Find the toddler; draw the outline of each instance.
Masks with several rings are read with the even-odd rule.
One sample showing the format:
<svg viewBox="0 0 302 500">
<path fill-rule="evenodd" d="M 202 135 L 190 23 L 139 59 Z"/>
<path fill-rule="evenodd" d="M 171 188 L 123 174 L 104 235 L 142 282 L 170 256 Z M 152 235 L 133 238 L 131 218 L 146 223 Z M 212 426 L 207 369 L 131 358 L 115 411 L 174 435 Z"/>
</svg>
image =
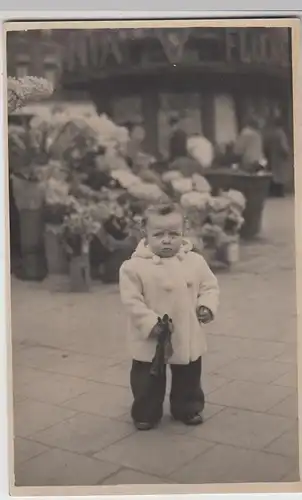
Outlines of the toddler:
<svg viewBox="0 0 302 500">
<path fill-rule="evenodd" d="M 173 329 L 171 339 L 173 353 L 169 360 L 172 376 L 172 383 L 170 395 L 170 408 L 172 417 L 188 425 L 198 425 L 202 423 L 202 413 L 204 406 L 204 395 L 201 385 L 202 356 L 206 350 L 206 341 L 203 325 L 213 320 L 218 306 L 219 290 L 217 280 L 202 256 L 192 251 L 192 244 L 183 238 L 184 220 L 181 210 L 175 204 L 166 204 L 149 208 L 145 214 L 144 225 L 145 237 L 138 245 L 130 260 L 125 261 L 120 270 L 120 290 L 122 302 L 126 309 L 129 321 L 129 336 L 132 359 L 131 380 L 131 387 L 134 399 L 131 414 L 136 428 L 140 430 L 149 430 L 159 423 L 163 414 L 163 405 L 166 389 L 166 369 L 157 378 L 150 375 L 151 363 L 154 357 L 158 337 L 160 333 L 158 318 L 168 314 L 172 321 Z"/>
</svg>

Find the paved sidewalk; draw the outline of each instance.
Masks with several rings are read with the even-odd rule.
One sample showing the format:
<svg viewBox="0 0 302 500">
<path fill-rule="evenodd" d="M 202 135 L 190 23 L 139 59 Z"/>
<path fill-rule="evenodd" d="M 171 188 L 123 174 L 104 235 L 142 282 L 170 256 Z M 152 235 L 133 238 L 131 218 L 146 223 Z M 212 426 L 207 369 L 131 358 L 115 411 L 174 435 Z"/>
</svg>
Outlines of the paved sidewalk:
<svg viewBox="0 0 302 500">
<path fill-rule="evenodd" d="M 55 290 L 52 280 L 41 284 L 24 283 L 13 280 L 12 291 L 13 360 L 15 412 L 15 464 L 16 486 L 184 483 L 298 481 L 297 385 L 296 374 L 296 329 L 294 256 L 293 199 L 269 201 L 266 207 L 262 240 L 242 247 L 242 261 L 233 272 L 220 274 L 221 306 L 218 320 L 208 327 L 209 353 L 205 356 L 203 381 L 207 402 L 204 426 L 193 429 L 171 422 L 166 407 L 166 415 L 158 429 L 145 433 L 135 432 L 129 419 L 130 393 L 128 385 L 129 365 L 124 335 L 124 318 L 116 286 L 97 285 L 92 293 L 77 295 Z"/>
</svg>

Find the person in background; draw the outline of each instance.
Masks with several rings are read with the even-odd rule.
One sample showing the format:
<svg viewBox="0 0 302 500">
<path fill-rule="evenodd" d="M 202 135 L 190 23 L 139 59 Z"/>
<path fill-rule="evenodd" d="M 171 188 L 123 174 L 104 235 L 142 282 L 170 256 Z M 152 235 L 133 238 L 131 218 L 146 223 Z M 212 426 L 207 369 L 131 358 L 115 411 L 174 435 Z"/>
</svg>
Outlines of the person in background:
<svg viewBox="0 0 302 500">
<path fill-rule="evenodd" d="M 130 139 L 128 144 L 127 153 L 128 161 L 131 167 L 137 163 L 137 158 L 139 154 L 143 149 L 143 145 L 146 133 L 145 134 L 145 129 L 143 123 L 130 123 L 130 122 L 125 125 L 129 132 Z"/>
<path fill-rule="evenodd" d="M 125 125 L 129 131 L 130 139 L 127 150 L 127 161 L 129 166 L 134 174 L 140 177 L 143 181 L 156 184 L 162 188 L 163 186 L 160 176 L 150 168 L 153 161 L 156 162 L 149 154 L 144 151 L 144 142 L 146 134 L 145 129 L 142 123 L 127 123 Z"/>
<path fill-rule="evenodd" d="M 290 149 L 287 137 L 283 128 L 281 116 L 272 119 L 267 129 L 264 134 L 264 150 L 268 162 L 268 166 L 271 172 L 273 177 L 271 185 L 271 195 L 278 197 L 283 197 L 285 193 L 285 185 L 288 179 L 288 171 L 290 155 Z"/>
<path fill-rule="evenodd" d="M 246 124 L 242 130 L 234 146 L 234 155 L 238 158 L 240 165 L 243 170 L 250 171 L 255 165 L 259 165 L 261 161 L 263 161 L 264 156 L 262 135 L 260 129 L 260 124 L 256 117 L 250 117 L 246 122 Z"/>
<path fill-rule="evenodd" d="M 169 154 L 171 162 L 179 158 L 187 157 L 188 153 L 187 152 L 187 135 L 185 131 L 181 127 L 180 118 L 177 116 L 173 116 L 169 121 L 170 129 L 171 127 L 171 132 L 169 144 Z"/>
</svg>

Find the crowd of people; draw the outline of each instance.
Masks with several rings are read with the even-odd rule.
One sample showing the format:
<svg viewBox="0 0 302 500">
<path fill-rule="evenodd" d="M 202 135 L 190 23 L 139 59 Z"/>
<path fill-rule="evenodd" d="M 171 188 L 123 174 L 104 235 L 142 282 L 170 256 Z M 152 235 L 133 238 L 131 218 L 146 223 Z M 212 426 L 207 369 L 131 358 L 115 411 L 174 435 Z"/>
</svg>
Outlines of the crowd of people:
<svg viewBox="0 0 302 500">
<path fill-rule="evenodd" d="M 226 144 L 216 148 L 206 137 L 199 135 L 188 137 L 186 131 L 182 128 L 181 117 L 174 115 L 169 122 L 170 131 L 169 148 L 169 161 L 173 169 L 176 163 L 178 170 L 184 163 L 181 159 L 187 158 L 189 153 L 191 160 L 195 158 L 196 162 L 191 161 L 190 166 L 186 161 L 185 167 L 201 173 L 201 169 L 217 166 L 240 168 L 241 171 L 250 172 L 256 172 L 264 169 L 272 173 L 271 190 L 271 195 L 277 197 L 284 197 L 291 170 L 291 150 L 282 119 L 279 115 L 271 117 L 265 125 L 261 120 L 254 116 L 248 117 L 237 138 L 233 143 Z M 129 150 L 129 157 L 131 164 L 135 164 L 139 152 L 142 148 L 145 136 L 143 124 L 128 125 L 131 138 Z"/>
</svg>

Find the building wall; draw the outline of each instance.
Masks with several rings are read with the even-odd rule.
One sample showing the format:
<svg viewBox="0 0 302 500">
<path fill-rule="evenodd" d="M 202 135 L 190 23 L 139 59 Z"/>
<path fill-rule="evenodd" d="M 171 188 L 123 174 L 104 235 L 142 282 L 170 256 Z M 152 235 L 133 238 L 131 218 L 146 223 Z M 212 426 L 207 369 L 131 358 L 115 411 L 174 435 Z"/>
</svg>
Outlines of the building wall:
<svg viewBox="0 0 302 500">
<path fill-rule="evenodd" d="M 153 30 L 51 30 L 19 32 L 9 32 L 7 39 L 7 60 L 8 74 L 14 76 L 36 75 L 51 79 L 56 87 L 54 100 L 83 101 L 92 99 L 100 112 L 105 112 L 119 123 L 144 121 L 147 129 L 146 145 L 149 152 L 167 154 L 168 118 L 176 111 L 182 115 L 183 126 L 188 133 L 202 133 L 214 142 L 223 143 L 234 139 L 243 124 L 245 116 L 252 110 L 265 118 L 274 108 L 283 110 L 288 134 L 292 136 L 292 111 L 289 105 L 291 89 L 290 66 L 290 39 L 288 30 L 255 28 L 233 29 L 193 29 L 188 33 L 179 29 Z"/>
</svg>

